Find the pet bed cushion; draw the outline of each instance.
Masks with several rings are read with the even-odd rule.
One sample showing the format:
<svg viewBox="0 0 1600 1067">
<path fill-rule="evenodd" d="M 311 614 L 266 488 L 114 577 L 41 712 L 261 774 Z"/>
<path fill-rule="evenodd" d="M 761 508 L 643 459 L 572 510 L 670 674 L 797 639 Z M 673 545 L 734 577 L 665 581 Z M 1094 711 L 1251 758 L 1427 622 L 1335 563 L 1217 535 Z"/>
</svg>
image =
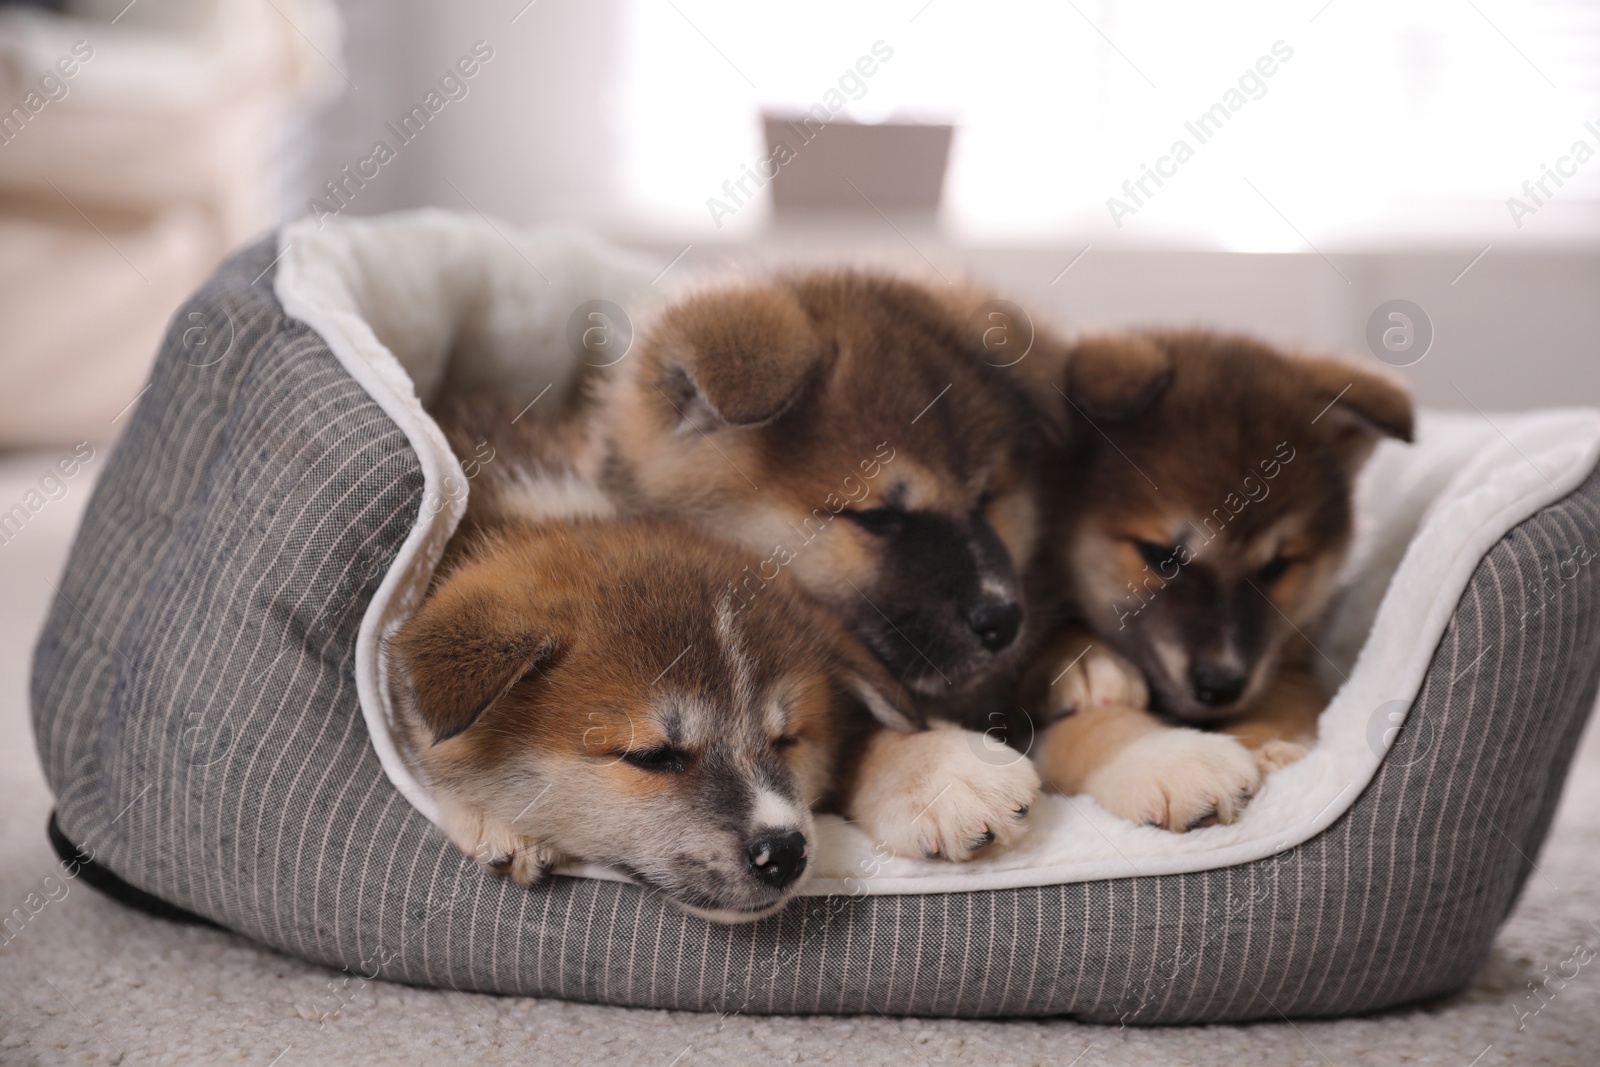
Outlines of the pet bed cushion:
<svg viewBox="0 0 1600 1067">
<path fill-rule="evenodd" d="M 1582 410 L 1517 416 L 1425 415 L 1416 447 L 1383 446 L 1361 482 L 1359 540 L 1333 621 L 1318 641 L 1337 689 L 1314 754 L 1272 778 L 1240 823 L 1178 837 L 1116 821 L 1084 798 L 1047 798 L 1025 847 L 963 867 L 901 859 L 877 863 L 854 828 L 828 820 L 810 893 L 775 918 L 739 928 L 710 925 L 605 872 L 580 868 L 533 892 L 483 874 L 430 827 L 431 802 L 389 746 L 379 638 L 412 608 L 461 509 L 465 479 L 419 402 L 456 383 L 495 384 L 530 401 L 576 372 L 567 321 L 591 300 L 612 301 L 644 321 L 651 272 L 579 236 L 426 213 L 367 222 L 299 223 L 231 260 L 180 312 L 145 393 L 95 493 L 37 652 L 33 694 L 37 738 L 64 835 L 129 884 L 257 940 L 352 972 L 420 983 L 658 1007 L 757 1011 L 1076 1016 L 1147 1024 L 1362 1011 L 1457 988 L 1469 980 L 1532 866 L 1600 675 L 1600 531 L 1600 416 Z M 199 320 L 228 340 L 196 360 L 186 328 Z"/>
</svg>

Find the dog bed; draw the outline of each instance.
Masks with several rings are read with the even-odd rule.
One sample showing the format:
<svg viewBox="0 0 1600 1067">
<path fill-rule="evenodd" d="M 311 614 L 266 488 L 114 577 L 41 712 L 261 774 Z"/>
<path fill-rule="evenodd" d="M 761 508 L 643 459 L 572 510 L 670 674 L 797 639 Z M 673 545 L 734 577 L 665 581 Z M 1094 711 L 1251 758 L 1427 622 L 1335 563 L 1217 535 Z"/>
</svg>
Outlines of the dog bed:
<svg viewBox="0 0 1600 1067">
<path fill-rule="evenodd" d="M 827 818 L 809 890 L 778 916 L 745 926 L 710 925 L 607 871 L 574 869 L 532 892 L 481 872 L 430 826 L 432 804 L 390 745 L 380 638 L 413 608 L 463 507 L 468 481 L 421 404 L 453 386 L 493 384 L 531 404 L 566 387 L 593 350 L 572 342 L 601 313 L 620 359 L 653 299 L 652 270 L 583 236 L 425 211 L 377 220 L 295 224 L 230 260 L 178 314 L 146 390 L 96 489 L 36 653 L 32 693 L 37 744 L 55 796 L 61 845 L 117 885 L 290 953 L 370 978 L 658 1008 L 979 1016 L 1068 1014 L 1105 1022 L 1170 1023 L 1355 1013 L 1443 993 L 1467 983 L 1531 872 L 1600 677 L 1600 413 L 1574 410 L 1514 415 L 1424 413 L 1416 446 L 1382 445 L 1360 483 L 1358 539 L 1332 620 L 1317 640 L 1337 689 L 1312 756 L 1274 776 L 1237 824 L 1176 836 L 1118 821 L 1085 798 L 1045 798 L 1024 847 L 962 866 L 907 859 L 877 860 L 855 828 Z"/>
</svg>

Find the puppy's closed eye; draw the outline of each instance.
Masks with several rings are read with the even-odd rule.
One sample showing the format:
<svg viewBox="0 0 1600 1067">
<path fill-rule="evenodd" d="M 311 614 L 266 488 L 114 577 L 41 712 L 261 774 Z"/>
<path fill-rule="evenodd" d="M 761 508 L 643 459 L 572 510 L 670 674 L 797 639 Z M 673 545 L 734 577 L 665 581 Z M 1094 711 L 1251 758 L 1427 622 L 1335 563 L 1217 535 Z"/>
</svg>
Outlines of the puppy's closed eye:
<svg viewBox="0 0 1600 1067">
<path fill-rule="evenodd" d="M 688 769 L 692 761 L 692 754 L 684 750 L 668 745 L 660 745 L 647 748 L 631 750 L 621 754 L 620 759 L 632 766 L 647 772 L 661 774 L 680 773 Z"/>
<path fill-rule="evenodd" d="M 1258 574 L 1259 579 L 1263 582 L 1269 584 L 1274 583 L 1284 576 L 1296 561 L 1289 557 L 1279 554 L 1262 567 Z"/>
<path fill-rule="evenodd" d="M 903 528 L 908 514 L 901 508 L 890 506 L 884 506 L 865 510 L 846 510 L 842 514 L 867 532 L 883 536 L 889 536 L 900 532 Z"/>
<path fill-rule="evenodd" d="M 1133 543 L 1143 561 L 1152 568 L 1159 568 L 1171 561 L 1178 551 L 1176 547 L 1143 540 L 1135 539 Z"/>
</svg>

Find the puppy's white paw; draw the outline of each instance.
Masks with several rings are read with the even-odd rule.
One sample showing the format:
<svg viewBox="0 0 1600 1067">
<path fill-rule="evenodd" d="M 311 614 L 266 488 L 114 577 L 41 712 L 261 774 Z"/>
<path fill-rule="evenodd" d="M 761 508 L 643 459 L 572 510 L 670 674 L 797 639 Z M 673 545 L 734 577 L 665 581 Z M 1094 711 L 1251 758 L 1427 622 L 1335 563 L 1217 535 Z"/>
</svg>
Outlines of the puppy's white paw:
<svg viewBox="0 0 1600 1067">
<path fill-rule="evenodd" d="M 441 819 L 448 835 L 454 844 L 486 870 L 499 874 L 509 874 L 519 885 L 530 886 L 543 882 L 561 859 L 558 852 L 534 838 L 511 827 L 498 817 L 475 806 L 455 801 L 441 801 Z"/>
<path fill-rule="evenodd" d="M 981 734 L 937 721 L 928 730 L 914 733 L 883 732 L 874 738 L 858 772 L 863 777 L 853 796 L 849 813 L 875 842 L 885 843 L 898 855 L 940 857 L 958 862 L 967 860 L 993 844 L 1009 845 L 1025 833 L 1028 813 L 1037 798 L 1041 782 L 1031 762 L 1020 753 L 996 745 Z"/>
<path fill-rule="evenodd" d="M 1049 690 L 1048 707 L 1051 717 L 1056 718 L 1090 707 L 1119 705 L 1143 709 L 1149 706 L 1149 690 L 1141 671 L 1129 661 L 1097 641 L 1075 661 L 1069 659 L 1059 667 Z"/>
<path fill-rule="evenodd" d="M 1296 762 L 1305 757 L 1310 751 L 1309 747 L 1297 742 L 1285 740 L 1274 740 L 1266 743 L 1259 748 L 1253 750 L 1257 764 L 1263 776 Z"/>
<path fill-rule="evenodd" d="M 1125 819 L 1181 832 L 1214 822 L 1233 823 L 1260 786 L 1262 775 L 1255 756 L 1233 737 L 1186 728 L 1170 728 L 1146 734 L 1125 747 L 1115 758 L 1088 778 L 1084 789 L 1103 807 Z"/>
</svg>

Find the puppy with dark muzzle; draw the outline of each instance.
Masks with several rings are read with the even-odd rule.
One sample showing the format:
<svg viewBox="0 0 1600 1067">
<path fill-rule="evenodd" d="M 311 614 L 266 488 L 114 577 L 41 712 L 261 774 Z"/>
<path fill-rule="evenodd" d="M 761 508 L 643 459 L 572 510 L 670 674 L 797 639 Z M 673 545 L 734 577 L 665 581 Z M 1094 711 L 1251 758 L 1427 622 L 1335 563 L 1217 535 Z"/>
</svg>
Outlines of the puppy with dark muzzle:
<svg viewBox="0 0 1600 1067">
<path fill-rule="evenodd" d="M 861 781 L 855 771 L 889 724 L 910 730 L 906 695 L 860 642 L 827 611 L 778 575 L 749 603 L 740 605 L 728 587 L 756 558 L 675 522 L 625 517 L 568 462 L 582 434 L 574 427 L 512 426 L 511 412 L 470 406 L 449 416 L 451 444 L 474 472 L 467 514 L 423 604 L 389 641 L 400 748 L 437 799 L 442 827 L 457 846 L 485 866 L 531 886 L 563 860 L 588 861 L 621 869 L 693 913 L 720 922 L 746 921 L 773 913 L 797 892 L 812 864 L 813 809 L 870 807 L 911 839 L 929 824 Z M 1002 833 L 1020 823 L 1038 779 L 1012 774 L 1009 794 L 981 798 L 1003 813 Z"/>
<path fill-rule="evenodd" d="M 769 583 L 786 574 L 848 622 L 896 678 L 928 705 L 957 702 L 973 688 L 1015 669 L 1028 618 L 1017 567 L 1032 554 L 1038 523 L 1030 469 L 1035 407 L 1021 382 L 996 361 L 968 320 L 980 298 L 966 290 L 940 291 L 898 278 L 846 271 L 804 273 L 698 293 L 667 309 L 600 398 L 605 430 L 595 468 L 606 491 L 630 512 L 670 515 L 756 552 L 759 562 L 724 586 L 740 610 L 762 603 Z M 868 833 L 898 849 L 962 858 L 1009 834 L 1015 820 L 1009 806 L 1027 761 L 995 758 L 980 735 L 943 726 L 927 735 L 885 735 L 865 753 L 863 774 L 878 781 L 883 804 L 853 811 Z M 908 836 L 904 810 L 924 812 L 921 830 Z"/>
<path fill-rule="evenodd" d="M 679 516 L 772 559 L 772 565 L 735 583 L 737 596 L 756 597 L 766 574 L 783 569 L 848 620 L 893 672 L 918 693 L 938 696 L 993 669 L 1016 644 L 1025 616 L 1015 561 L 1028 558 L 1035 536 L 1034 502 L 1026 478 L 1031 412 L 1022 388 L 1003 370 L 990 364 L 950 299 L 902 279 L 849 272 L 817 272 L 695 295 L 667 310 L 609 393 L 603 486 L 628 509 Z"/>
<path fill-rule="evenodd" d="M 1041 578 L 1069 614 L 1030 670 L 1021 692 L 1039 721 L 1058 720 L 1042 733 L 1035 754 L 1047 787 L 1068 794 L 1087 793 L 1118 816 L 1175 830 L 1235 820 L 1268 772 L 1304 756 L 1327 698 L 1311 673 L 1314 637 L 1351 539 L 1353 481 L 1381 436 L 1410 440 L 1414 413 L 1406 391 L 1387 376 L 1332 358 L 1290 356 L 1248 339 L 1200 332 L 1118 334 L 1084 340 L 1068 353 L 1062 389 L 1072 441 L 1045 469 L 1049 513 Z"/>
</svg>

